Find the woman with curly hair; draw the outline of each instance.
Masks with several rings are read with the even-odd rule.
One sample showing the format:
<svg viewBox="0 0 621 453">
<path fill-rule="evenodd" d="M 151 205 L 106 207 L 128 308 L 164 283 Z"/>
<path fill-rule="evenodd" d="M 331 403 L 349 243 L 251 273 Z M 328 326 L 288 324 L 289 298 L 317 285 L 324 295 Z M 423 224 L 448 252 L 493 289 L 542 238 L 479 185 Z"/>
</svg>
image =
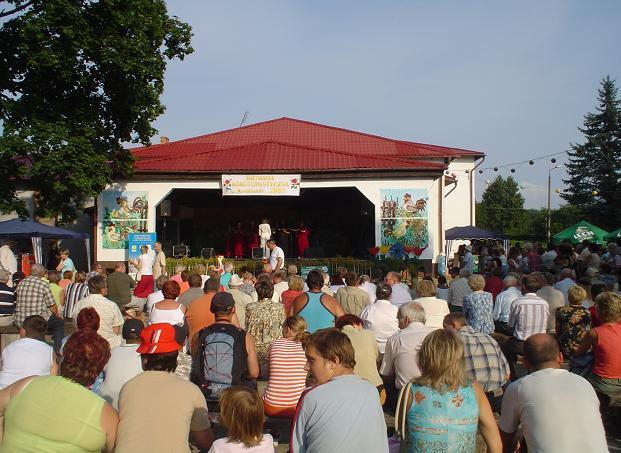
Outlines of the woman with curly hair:
<svg viewBox="0 0 621 453">
<path fill-rule="evenodd" d="M 4 434 L 1 448 L 6 451 L 66 451 L 77 452 L 112 451 L 115 442 L 118 419 L 116 411 L 100 397 L 87 389 L 102 371 L 110 356 L 110 347 L 108 342 L 91 329 L 76 332 L 70 336 L 65 345 L 58 376 L 26 377 L 0 391 L 0 414 L 4 416 Z"/>
</svg>

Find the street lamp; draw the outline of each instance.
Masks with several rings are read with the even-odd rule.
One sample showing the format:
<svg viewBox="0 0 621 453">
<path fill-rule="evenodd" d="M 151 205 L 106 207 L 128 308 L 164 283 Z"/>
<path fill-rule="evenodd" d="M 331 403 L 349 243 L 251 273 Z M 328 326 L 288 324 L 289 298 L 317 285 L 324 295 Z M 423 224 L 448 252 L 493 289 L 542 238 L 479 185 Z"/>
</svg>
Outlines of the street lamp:
<svg viewBox="0 0 621 453">
<path fill-rule="evenodd" d="M 548 174 L 547 202 L 547 241 L 549 245 L 551 238 L 551 172 L 556 169 L 561 168 L 561 165 L 557 165 L 549 169 Z"/>
</svg>

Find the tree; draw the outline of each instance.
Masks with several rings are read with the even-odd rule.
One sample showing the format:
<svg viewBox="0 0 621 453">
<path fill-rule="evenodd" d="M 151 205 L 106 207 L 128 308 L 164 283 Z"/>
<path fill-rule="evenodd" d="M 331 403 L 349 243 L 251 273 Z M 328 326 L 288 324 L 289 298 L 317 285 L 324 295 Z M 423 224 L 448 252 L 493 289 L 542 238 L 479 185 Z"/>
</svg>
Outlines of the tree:
<svg viewBox="0 0 621 453">
<path fill-rule="evenodd" d="M 598 103 L 595 113 L 586 113 L 583 127 L 578 129 L 584 134 L 584 144 L 571 144 L 571 149 L 568 153 L 569 160 L 566 166 L 569 178 L 563 181 L 568 187 L 561 195 L 564 199 L 584 212 L 588 220 L 604 228 L 616 228 L 621 220 L 621 117 L 620 102 L 614 80 L 606 77 L 601 83 L 598 93 Z"/>
<path fill-rule="evenodd" d="M 519 193 L 519 188 L 517 183 L 511 175 L 505 179 L 501 176 L 497 176 L 495 180 L 491 182 L 483 193 L 482 198 L 477 215 L 477 224 L 484 228 L 499 232 L 510 233 L 515 229 L 519 229 L 523 216 L 524 197 Z"/>
<path fill-rule="evenodd" d="M 164 86 L 164 74 L 168 60 L 182 59 L 193 51 L 190 44 L 192 33 L 189 25 L 167 14 L 165 0 L 32 0 L 0 1 L 0 15 L 5 21 L 0 29 L 0 118 L 3 130 L 0 139 L 0 210 L 7 212 L 15 210 L 21 215 L 25 215 L 25 206 L 17 197 L 17 190 L 24 188 L 34 190 L 38 216 L 55 216 L 66 222 L 74 218 L 87 198 L 95 196 L 115 178 L 127 178 L 132 174 L 133 160 L 131 154 L 122 144 L 130 142 L 147 144 L 156 131 L 150 124 L 165 110 L 160 101 Z"/>
</svg>

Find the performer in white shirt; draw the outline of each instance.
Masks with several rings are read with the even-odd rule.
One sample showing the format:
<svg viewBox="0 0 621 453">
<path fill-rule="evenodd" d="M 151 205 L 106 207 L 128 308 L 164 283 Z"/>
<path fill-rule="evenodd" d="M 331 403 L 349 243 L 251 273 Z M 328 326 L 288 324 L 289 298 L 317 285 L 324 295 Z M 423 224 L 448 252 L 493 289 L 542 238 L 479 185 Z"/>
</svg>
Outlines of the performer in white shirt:
<svg viewBox="0 0 621 453">
<path fill-rule="evenodd" d="M 269 224 L 267 219 L 264 218 L 258 228 L 258 232 L 260 239 L 260 244 L 263 251 L 263 258 L 267 258 L 268 255 L 267 242 L 271 237 L 272 233 L 271 228 Z"/>
</svg>

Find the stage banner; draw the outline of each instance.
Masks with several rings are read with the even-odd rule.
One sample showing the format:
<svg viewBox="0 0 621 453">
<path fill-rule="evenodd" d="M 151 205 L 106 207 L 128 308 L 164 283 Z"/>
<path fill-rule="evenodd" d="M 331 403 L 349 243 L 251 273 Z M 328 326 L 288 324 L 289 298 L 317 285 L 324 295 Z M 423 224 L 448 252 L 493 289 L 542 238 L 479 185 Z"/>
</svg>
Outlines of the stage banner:
<svg viewBox="0 0 621 453">
<path fill-rule="evenodd" d="M 129 247 L 128 248 L 128 257 L 129 263 L 128 274 L 134 278 L 135 278 L 139 270 L 130 262 L 137 260 L 141 253 L 140 249 L 142 245 L 146 245 L 149 249 L 148 254 L 155 256 L 154 248 L 154 244 L 157 240 L 157 234 L 154 232 L 147 232 L 145 233 L 129 233 L 127 238 Z"/>
<path fill-rule="evenodd" d="M 299 196 L 301 175 L 297 174 L 280 174 L 264 175 L 260 174 L 246 175 L 226 175 L 222 174 L 222 196 Z"/>
</svg>

